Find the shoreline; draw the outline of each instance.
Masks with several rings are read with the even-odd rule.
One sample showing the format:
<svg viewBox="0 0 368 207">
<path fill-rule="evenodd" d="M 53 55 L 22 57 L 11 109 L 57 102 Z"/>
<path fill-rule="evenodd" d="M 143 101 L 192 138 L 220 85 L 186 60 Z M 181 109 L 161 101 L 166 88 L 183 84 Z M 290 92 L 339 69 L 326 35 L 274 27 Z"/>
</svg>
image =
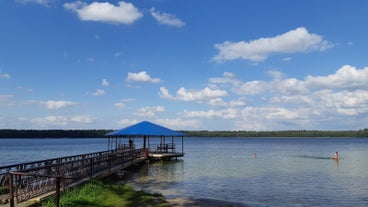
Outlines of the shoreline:
<svg viewBox="0 0 368 207">
<path fill-rule="evenodd" d="M 170 198 L 172 199 L 165 198 L 172 206 L 179 207 L 248 207 L 248 205 L 241 203 L 234 202 L 221 200 L 212 199 L 204 198 Z"/>
</svg>

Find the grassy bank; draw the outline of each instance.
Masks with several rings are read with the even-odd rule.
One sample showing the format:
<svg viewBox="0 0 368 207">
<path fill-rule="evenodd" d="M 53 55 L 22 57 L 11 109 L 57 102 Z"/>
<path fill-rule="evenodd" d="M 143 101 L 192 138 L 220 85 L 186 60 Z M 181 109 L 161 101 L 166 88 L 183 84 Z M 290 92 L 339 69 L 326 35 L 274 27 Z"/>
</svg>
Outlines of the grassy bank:
<svg viewBox="0 0 368 207">
<path fill-rule="evenodd" d="M 62 192 L 60 200 L 60 207 L 72 207 L 76 206 L 81 207 L 88 207 L 92 206 L 97 207 L 119 207 L 142 206 L 147 207 L 152 206 L 163 207 L 172 206 L 165 199 L 162 195 L 150 194 L 143 191 L 135 191 L 132 187 L 122 184 L 115 184 L 111 181 L 102 180 L 93 180 L 88 183 L 82 186 L 68 190 Z M 42 203 L 42 207 L 54 207 L 55 205 L 53 196 Z"/>
</svg>

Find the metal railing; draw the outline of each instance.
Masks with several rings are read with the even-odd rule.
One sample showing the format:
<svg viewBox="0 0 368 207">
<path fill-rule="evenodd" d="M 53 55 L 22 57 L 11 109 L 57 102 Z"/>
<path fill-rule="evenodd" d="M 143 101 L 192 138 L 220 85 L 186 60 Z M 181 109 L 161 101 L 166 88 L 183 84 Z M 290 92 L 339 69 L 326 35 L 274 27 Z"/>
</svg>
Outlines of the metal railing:
<svg viewBox="0 0 368 207">
<path fill-rule="evenodd" d="M 56 190 L 56 182 L 57 178 L 60 178 L 61 186 L 66 187 L 74 185 L 93 177 L 102 176 L 110 173 L 116 169 L 118 170 L 126 167 L 138 159 L 145 157 L 145 151 L 142 149 L 119 149 L 117 150 L 112 150 L 78 155 L 58 158 L 38 161 L 0 167 L 0 188 L 4 192 L 8 192 L 10 201 L 19 203 L 27 200 Z"/>
<path fill-rule="evenodd" d="M 171 153 L 169 152 L 173 153 L 176 152 L 175 145 L 175 143 L 169 143 L 165 144 L 156 144 L 148 146 L 150 147 L 150 152 L 155 153 Z"/>
</svg>

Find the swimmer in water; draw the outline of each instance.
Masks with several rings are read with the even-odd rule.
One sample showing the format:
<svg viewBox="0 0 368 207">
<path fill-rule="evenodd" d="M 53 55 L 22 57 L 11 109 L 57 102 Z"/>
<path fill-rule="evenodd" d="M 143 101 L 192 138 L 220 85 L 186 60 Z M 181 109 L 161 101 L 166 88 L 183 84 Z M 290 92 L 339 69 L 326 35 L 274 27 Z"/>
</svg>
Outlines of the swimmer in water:
<svg viewBox="0 0 368 207">
<path fill-rule="evenodd" d="M 339 154 L 336 150 L 336 152 L 333 156 L 332 159 L 338 160 L 339 158 Z"/>
</svg>

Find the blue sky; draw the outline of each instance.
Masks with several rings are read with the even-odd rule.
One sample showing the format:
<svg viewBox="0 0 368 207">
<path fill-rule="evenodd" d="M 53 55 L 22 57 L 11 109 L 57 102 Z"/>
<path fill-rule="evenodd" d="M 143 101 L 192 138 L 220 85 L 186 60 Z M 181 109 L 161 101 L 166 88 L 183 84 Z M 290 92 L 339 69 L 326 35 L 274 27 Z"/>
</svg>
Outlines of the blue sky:
<svg viewBox="0 0 368 207">
<path fill-rule="evenodd" d="M 116 129 L 147 120 L 175 129 L 194 130 L 351 130 L 367 128 L 368 118 L 368 26 L 368 1 L 312 0 L 304 1 L 282 0 L 200 0 L 77 1 L 39 0 L 0 1 L 0 128 L 23 129 Z"/>
</svg>

